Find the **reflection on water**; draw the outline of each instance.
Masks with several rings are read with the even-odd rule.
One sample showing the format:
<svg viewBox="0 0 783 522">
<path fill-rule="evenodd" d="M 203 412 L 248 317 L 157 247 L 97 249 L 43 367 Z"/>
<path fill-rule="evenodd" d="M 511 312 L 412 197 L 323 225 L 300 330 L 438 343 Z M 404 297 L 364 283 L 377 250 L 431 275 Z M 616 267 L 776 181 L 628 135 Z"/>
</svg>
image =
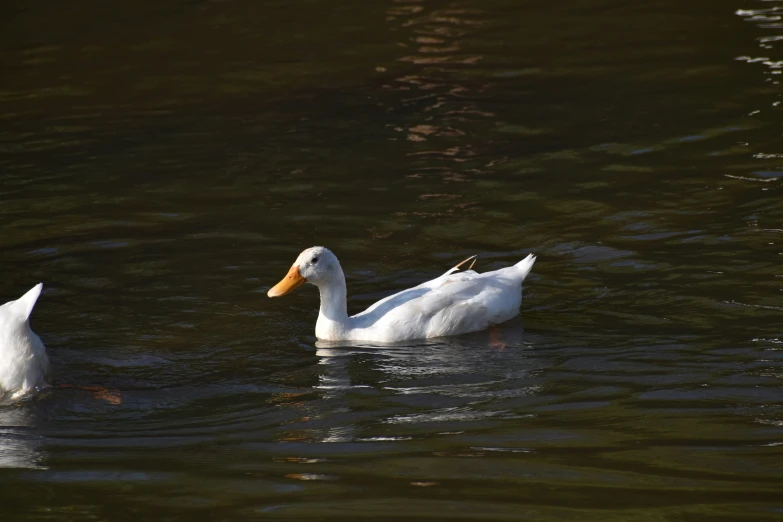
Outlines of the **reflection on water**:
<svg viewBox="0 0 783 522">
<path fill-rule="evenodd" d="M 387 21 L 391 26 L 402 55 L 396 60 L 411 65 L 382 88 L 394 94 L 389 111 L 404 113 L 404 123 L 389 123 L 394 130 L 403 134 L 406 140 L 414 144 L 406 154 L 409 166 L 406 177 L 413 179 L 435 176 L 447 184 L 465 180 L 483 172 L 480 163 L 473 164 L 470 169 L 455 168 L 454 163 L 461 164 L 477 156 L 476 145 L 470 129 L 477 126 L 486 127 L 485 119 L 494 122 L 495 114 L 480 107 L 476 102 L 490 86 L 486 79 L 465 74 L 481 60 L 482 56 L 465 49 L 464 41 L 478 32 L 486 23 L 482 9 L 461 6 L 435 7 L 425 3 L 402 4 L 394 3 L 387 11 Z M 423 193 L 418 196 L 425 203 L 440 201 L 447 208 L 432 212 L 419 210 L 414 213 L 419 217 L 435 217 L 461 214 L 475 210 L 476 202 L 459 193 L 447 190 L 443 192 Z"/>
<path fill-rule="evenodd" d="M 417 430 L 432 423 L 447 422 L 470 422 L 493 418 L 511 419 L 526 417 L 507 410 L 497 409 L 505 399 L 534 394 L 539 386 L 529 384 L 534 364 L 521 354 L 533 347 L 524 344 L 521 327 L 503 328 L 503 345 L 493 345 L 489 334 L 440 339 L 423 343 L 377 346 L 371 344 L 317 341 L 318 382 L 314 387 L 320 398 L 293 405 L 302 416 L 299 421 L 287 425 L 283 441 L 338 442 L 383 440 L 410 440 L 410 434 L 398 435 L 387 430 L 380 438 L 364 433 L 360 425 L 369 421 L 368 414 L 360 414 L 354 404 L 357 396 L 372 395 L 380 391 L 415 409 L 415 413 L 372 415 L 373 422 L 384 424 L 414 424 Z M 352 382 L 352 366 L 362 366 L 373 376 L 364 383 Z"/>
<path fill-rule="evenodd" d="M 4 64 L 0 134 L 0 295 L 42 280 L 50 291 L 36 310 L 34 327 L 49 349 L 56 388 L 36 401 L 0 410 L 0 467 L 2 519 L 248 520 L 259 516 L 293 520 L 366 520 L 373 517 L 438 520 L 774 520 L 780 518 L 781 366 L 781 232 L 781 2 L 712 0 L 655 3 L 470 1 L 312 2 L 138 2 L 105 6 L 80 0 L 0 6 L 0 55 Z M 478 271 L 497 269 L 533 252 L 539 256 L 518 318 L 492 331 L 390 347 L 315 342 L 312 336 L 318 296 L 312 288 L 273 303 L 264 294 L 294 254 L 316 243 L 338 252 L 346 272 L 352 312 L 442 273 L 457 260 L 478 253 Z"/>
<path fill-rule="evenodd" d="M 0 407 L 0 468 L 21 468 L 44 469 L 45 455 L 42 448 L 43 441 L 39 431 L 38 414 L 33 407 L 25 404 L 17 407 Z"/>
</svg>

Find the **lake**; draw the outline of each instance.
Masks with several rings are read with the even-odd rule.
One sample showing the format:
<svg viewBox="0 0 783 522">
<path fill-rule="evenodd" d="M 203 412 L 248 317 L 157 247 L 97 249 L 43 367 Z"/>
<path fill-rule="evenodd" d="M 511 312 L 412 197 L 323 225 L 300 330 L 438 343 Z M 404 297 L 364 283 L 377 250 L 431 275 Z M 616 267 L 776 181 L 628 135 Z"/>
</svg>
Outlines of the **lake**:
<svg viewBox="0 0 783 522">
<path fill-rule="evenodd" d="M 41 280 L 45 287 L 30 323 L 46 344 L 54 372 L 54 388 L 34 400 L 0 407 L 0 516 L 4 521 L 81 520 L 145 521 L 348 520 L 712 521 L 783 520 L 783 1 L 440 0 L 360 1 L 141 0 L 130 2 L 29 0 L 0 6 L 0 104 L 0 302 L 15 299 Z M 318 292 L 309 285 L 274 301 L 265 292 L 282 278 L 301 249 L 324 244 L 337 254 L 346 273 L 351 314 L 383 297 L 437 276 L 469 255 L 478 254 L 477 271 L 498 269 L 533 253 L 539 258 L 524 286 L 521 315 L 492 331 L 385 347 L 315 342 Z"/>
</svg>

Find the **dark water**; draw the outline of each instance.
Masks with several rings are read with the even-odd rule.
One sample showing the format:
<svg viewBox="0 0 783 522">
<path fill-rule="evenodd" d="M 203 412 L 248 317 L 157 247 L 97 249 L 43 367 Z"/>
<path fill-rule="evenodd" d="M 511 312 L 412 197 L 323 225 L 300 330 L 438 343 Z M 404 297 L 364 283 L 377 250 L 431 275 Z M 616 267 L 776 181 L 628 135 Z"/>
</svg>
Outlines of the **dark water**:
<svg viewBox="0 0 783 522">
<path fill-rule="evenodd" d="M 682 521 L 783 519 L 783 281 L 783 2 L 758 0 L 540 1 L 127 1 L 5 1 L 0 9 L 0 54 L 2 58 L 0 188 L 0 302 L 16 298 L 40 280 L 46 287 L 31 322 L 48 347 L 58 388 L 36 401 L 0 409 L 1 520 L 509 520 Z M 480 333 L 389 348 L 316 344 L 313 335 L 318 296 L 311 286 L 273 302 L 264 295 L 304 247 L 326 244 L 339 255 L 348 278 L 350 310 L 355 313 L 385 295 L 435 276 L 466 256 L 479 253 L 478 270 L 497 269 L 533 252 L 540 257 L 525 288 L 521 315 L 494 334 Z"/>
</svg>

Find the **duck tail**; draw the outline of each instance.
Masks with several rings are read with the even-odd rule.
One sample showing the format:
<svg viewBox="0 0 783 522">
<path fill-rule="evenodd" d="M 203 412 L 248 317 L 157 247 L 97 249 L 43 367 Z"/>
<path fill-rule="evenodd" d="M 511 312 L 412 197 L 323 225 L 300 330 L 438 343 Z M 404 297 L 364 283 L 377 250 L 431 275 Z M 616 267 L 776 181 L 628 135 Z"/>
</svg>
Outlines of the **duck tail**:
<svg viewBox="0 0 783 522">
<path fill-rule="evenodd" d="M 39 283 L 12 304 L 11 307 L 14 313 L 24 321 L 28 319 L 32 312 L 42 289 L 42 283 Z"/>
<path fill-rule="evenodd" d="M 524 280 L 527 276 L 531 270 L 536 260 L 536 256 L 530 253 L 528 256 L 513 266 L 519 271 L 520 280 Z"/>
</svg>

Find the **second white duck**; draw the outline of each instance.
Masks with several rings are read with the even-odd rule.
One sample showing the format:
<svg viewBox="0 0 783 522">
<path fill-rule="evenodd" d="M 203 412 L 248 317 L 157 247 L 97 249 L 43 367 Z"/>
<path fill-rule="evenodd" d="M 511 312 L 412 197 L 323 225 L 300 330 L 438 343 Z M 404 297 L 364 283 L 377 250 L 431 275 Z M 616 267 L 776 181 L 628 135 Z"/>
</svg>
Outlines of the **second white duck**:
<svg viewBox="0 0 783 522">
<path fill-rule="evenodd" d="M 0 306 L 0 398 L 9 394 L 11 399 L 16 399 L 47 386 L 50 374 L 49 362 L 44 345 L 38 336 L 29 327 L 29 318 L 44 285 L 39 283 L 20 298 Z"/>
<path fill-rule="evenodd" d="M 270 298 L 285 295 L 306 281 L 319 287 L 321 303 L 315 334 L 319 339 L 333 341 L 351 340 L 387 343 L 460 334 L 482 330 L 510 319 L 520 312 L 522 283 L 530 271 L 536 259 L 532 254 L 513 266 L 480 274 L 470 269 L 458 272 L 459 266 L 473 258 L 464 261 L 437 278 L 382 299 L 360 314 L 347 316 L 347 292 L 344 274 L 336 256 L 325 247 L 319 246 L 304 250 L 293 264 L 285 278 L 267 292 Z"/>
</svg>

